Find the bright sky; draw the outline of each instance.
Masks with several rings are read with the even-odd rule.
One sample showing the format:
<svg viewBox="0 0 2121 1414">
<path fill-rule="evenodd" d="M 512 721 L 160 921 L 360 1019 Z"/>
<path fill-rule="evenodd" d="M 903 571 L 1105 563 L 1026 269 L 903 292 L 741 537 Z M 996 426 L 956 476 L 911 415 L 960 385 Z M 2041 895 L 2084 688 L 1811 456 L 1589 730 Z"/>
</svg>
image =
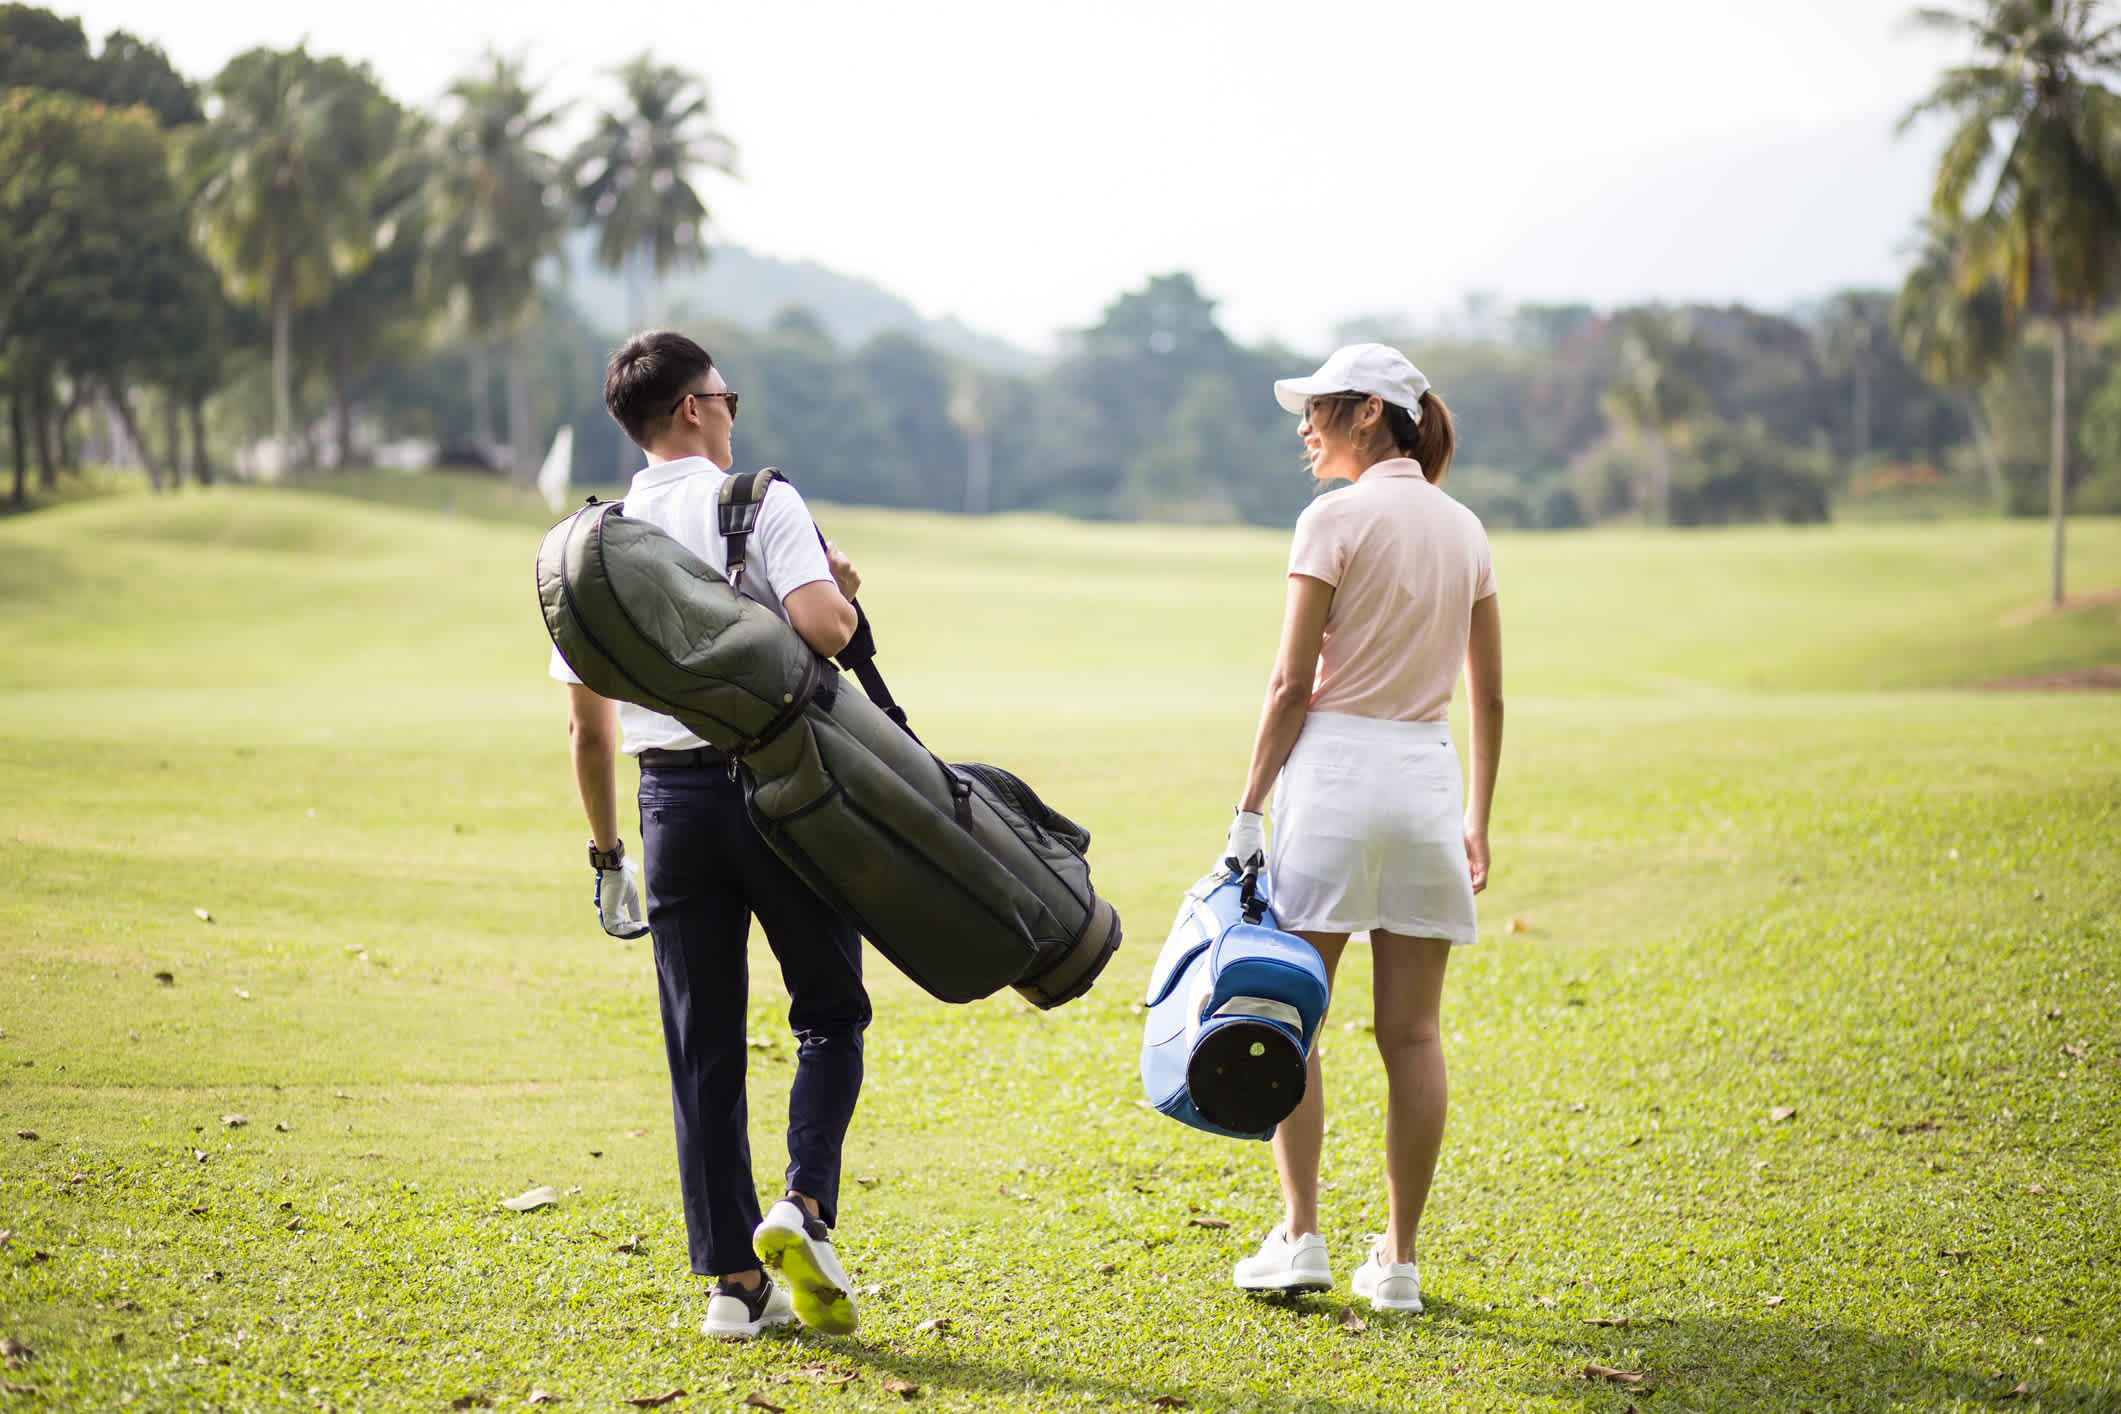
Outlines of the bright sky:
<svg viewBox="0 0 2121 1414">
<path fill-rule="evenodd" d="M 1315 9 L 1261 0 L 1083 0 L 1064 6 L 993 0 L 822 0 L 671 4 L 648 26 L 645 7 L 524 0 L 95 0 L 45 3 L 82 19 L 94 41 L 119 26 L 161 43 L 187 75 L 204 78 L 245 47 L 295 44 L 366 61 L 400 100 L 428 106 L 490 44 L 525 53 L 554 96 L 593 104 L 612 91 L 608 70 L 647 46 L 707 78 L 718 123 L 740 146 L 743 180 L 704 183 L 719 239 L 871 279 L 920 306 L 1039 349 L 1154 273 L 1191 270 L 1236 335 L 1318 347 L 1338 320 L 1388 311 L 1431 317 L 1484 290 L 1514 301 L 1738 300 L 1777 309 L 1852 285 L 1895 285 L 1927 191 L 1935 133 L 1895 140 L 1892 124 L 1956 51 L 1903 25 L 1910 0 L 1487 0 L 1348 0 Z"/>
</svg>

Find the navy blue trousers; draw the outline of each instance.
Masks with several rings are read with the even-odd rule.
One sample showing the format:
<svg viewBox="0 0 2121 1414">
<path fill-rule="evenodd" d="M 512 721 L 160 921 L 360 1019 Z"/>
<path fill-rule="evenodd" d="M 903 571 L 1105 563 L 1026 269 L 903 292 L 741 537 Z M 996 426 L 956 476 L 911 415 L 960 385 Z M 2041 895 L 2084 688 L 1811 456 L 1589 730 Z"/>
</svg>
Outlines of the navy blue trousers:
<svg viewBox="0 0 2121 1414">
<path fill-rule="evenodd" d="M 652 933 L 672 1090 L 678 1164 L 692 1270 L 701 1275 L 726 1275 L 758 1268 L 751 1235 L 762 1215 L 751 1166 L 746 1089 L 749 926 L 755 914 L 782 972 L 797 1049 L 788 1116 L 786 1187 L 817 1199 L 825 1222 L 836 1221 L 842 1150 L 863 1078 L 863 1034 L 872 1012 L 861 976 L 860 938 L 765 845 L 745 813 L 742 789 L 723 766 L 643 767 L 639 795 L 647 919 Z"/>
</svg>

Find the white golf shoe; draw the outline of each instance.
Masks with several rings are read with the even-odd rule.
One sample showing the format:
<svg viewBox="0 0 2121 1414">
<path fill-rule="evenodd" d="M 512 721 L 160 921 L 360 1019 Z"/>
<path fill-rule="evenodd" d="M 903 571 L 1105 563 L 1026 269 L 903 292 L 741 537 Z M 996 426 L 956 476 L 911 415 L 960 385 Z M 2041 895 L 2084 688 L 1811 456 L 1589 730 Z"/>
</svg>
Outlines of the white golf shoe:
<svg viewBox="0 0 2121 1414">
<path fill-rule="evenodd" d="M 1372 1308 L 1381 1311 L 1418 1313 L 1423 1311 L 1418 1266 L 1413 1263 L 1385 1263 L 1383 1256 L 1383 1243 L 1379 1236 L 1354 1276 L 1351 1284 L 1355 1295 L 1368 1301 Z"/>
<path fill-rule="evenodd" d="M 786 1276 L 795 1315 L 807 1326 L 828 1334 L 849 1334 L 857 1328 L 858 1320 L 847 1276 L 838 1261 L 825 1222 L 810 1217 L 798 1202 L 785 1198 L 775 1203 L 755 1230 L 754 1247 L 762 1262 Z"/>
<path fill-rule="evenodd" d="M 771 1327 L 787 1324 L 796 1318 L 788 1293 L 780 1289 L 771 1276 L 764 1276 L 761 1285 L 748 1294 L 728 1283 L 717 1282 L 701 1327 L 702 1334 L 725 1339 L 752 1339 Z"/>
<path fill-rule="evenodd" d="M 1307 1233 L 1293 1240 L 1287 1238 L 1284 1227 L 1278 1226 L 1268 1234 L 1257 1253 L 1235 1263 L 1232 1275 L 1233 1284 L 1242 1290 L 1288 1292 L 1328 1290 L 1333 1284 L 1325 1241 L 1318 1233 Z"/>
</svg>

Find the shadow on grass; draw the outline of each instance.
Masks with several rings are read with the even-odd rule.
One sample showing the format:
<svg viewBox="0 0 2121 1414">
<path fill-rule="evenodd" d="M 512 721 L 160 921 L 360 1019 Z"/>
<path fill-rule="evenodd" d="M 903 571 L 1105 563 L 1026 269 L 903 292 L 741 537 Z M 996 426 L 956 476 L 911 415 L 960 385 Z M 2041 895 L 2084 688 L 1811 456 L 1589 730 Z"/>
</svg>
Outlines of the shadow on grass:
<svg viewBox="0 0 2121 1414">
<path fill-rule="evenodd" d="M 1339 1338 L 1400 1342 L 1404 1353 L 1384 1352 L 1403 1388 L 1378 1402 L 1323 1388 L 1266 1394 L 1257 1383 L 1277 1373 L 1272 1344 L 1259 1348 L 1255 1364 L 1230 1370 L 1229 1385 L 1206 1389 L 1197 1374 L 1165 1382 L 1094 1373 L 1094 1356 L 1033 1368 L 945 1347 L 917 1353 L 835 1341 L 834 1354 L 879 1383 L 890 1379 L 1000 1407 L 1028 1398 L 1148 1408 L 1172 1396 L 1193 1410 L 1271 1409 L 1300 1414 L 1356 1414 L 1407 1407 L 1408 1399 L 1479 1395 L 1514 1385 L 1525 1397 L 1613 1414 L 1623 1410 L 1702 1409 L 1768 1413 L 1993 1405 L 2000 1409 L 2121 1410 L 2121 1388 L 2042 1378 L 2037 1372 L 1974 1370 L 1937 1362 L 1922 1343 L 1844 1325 L 1722 1317 L 1655 1318 L 1624 1328 L 1583 1326 L 1580 1336 L 1561 1315 L 1495 1310 L 1434 1299 L 1421 1317 L 1374 1313 L 1358 1306 L 1363 1331 L 1344 1334 L 1338 1324 L 1349 1303 L 1342 1294 L 1259 1298 L 1259 1309 L 1283 1314 L 1291 1341 Z M 1593 1364 L 1639 1381 L 1590 1374 Z"/>
</svg>

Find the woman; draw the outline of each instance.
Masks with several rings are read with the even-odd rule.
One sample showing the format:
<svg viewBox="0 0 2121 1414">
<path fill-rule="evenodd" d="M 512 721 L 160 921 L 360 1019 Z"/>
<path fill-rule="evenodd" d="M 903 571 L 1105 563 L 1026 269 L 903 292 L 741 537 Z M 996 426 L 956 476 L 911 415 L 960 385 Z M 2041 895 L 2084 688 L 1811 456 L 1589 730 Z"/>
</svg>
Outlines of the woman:
<svg viewBox="0 0 2121 1414">
<path fill-rule="evenodd" d="M 1318 949 L 1330 980 L 1351 932 L 1368 931 L 1373 950 L 1376 1038 L 1389 1082 L 1385 1136 L 1388 1219 L 1353 1279 L 1353 1290 L 1379 1310 L 1422 1310 L 1415 1242 L 1444 1127 L 1448 1085 L 1437 1020 L 1450 949 L 1477 940 L 1474 899 L 1489 875 L 1488 820 L 1499 761 L 1502 717 L 1499 617 L 1488 544 L 1479 520 L 1440 489 L 1455 445 L 1450 414 L 1421 373 L 1394 349 L 1365 343 L 1338 349 L 1312 377 L 1276 382 L 1277 400 L 1295 414 L 1314 478 L 1354 485 L 1310 504 L 1295 527 L 1280 645 L 1225 857 L 1246 862 L 1262 851 L 1261 811 L 1272 788 L 1274 833 L 1266 868 L 1281 925 Z M 1247 1290 L 1318 1290 L 1333 1284 L 1317 1216 L 1318 1171 L 1324 1119 L 1321 1058 L 1313 1051 L 1304 1101 L 1277 1129 L 1272 1146 L 1285 1204 L 1285 1219 L 1232 1275 Z M 1470 799 L 1449 736 L 1448 711 L 1460 664 L 1466 668 L 1472 725 Z"/>
</svg>

